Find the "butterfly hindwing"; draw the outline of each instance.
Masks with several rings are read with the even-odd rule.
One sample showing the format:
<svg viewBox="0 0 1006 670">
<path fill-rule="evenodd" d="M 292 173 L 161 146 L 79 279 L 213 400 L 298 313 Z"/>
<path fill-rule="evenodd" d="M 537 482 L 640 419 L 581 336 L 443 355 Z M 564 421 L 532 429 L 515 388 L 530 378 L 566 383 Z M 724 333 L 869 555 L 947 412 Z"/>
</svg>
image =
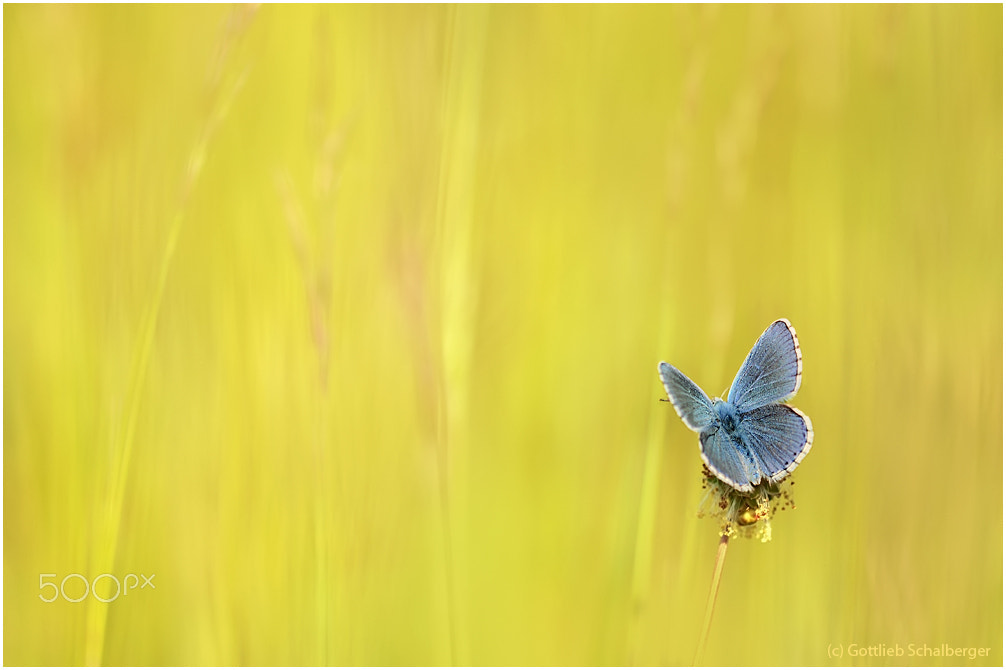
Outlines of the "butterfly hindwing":
<svg viewBox="0 0 1006 670">
<path fill-rule="evenodd" d="M 771 324 L 759 338 L 745 360 L 731 385 L 727 398 L 739 412 L 744 413 L 758 407 L 787 400 L 795 395 L 800 386 L 802 373 L 802 357 L 795 331 L 787 319 L 780 319 Z"/>
<path fill-rule="evenodd" d="M 813 429 L 810 419 L 800 411 L 787 405 L 779 404 L 771 404 L 750 411 L 741 415 L 740 428 L 749 451 L 757 461 L 757 465 L 764 477 L 774 482 L 780 481 L 793 471 L 811 448 L 813 440 Z"/>
<path fill-rule="evenodd" d="M 690 429 L 700 431 L 708 427 L 713 421 L 712 403 L 708 396 L 693 382 L 685 375 L 669 364 L 662 362 L 658 366 L 659 375 L 670 400 L 679 416 Z"/>
<path fill-rule="evenodd" d="M 739 491 L 748 492 L 753 490 L 753 486 L 762 479 L 757 463 L 748 449 L 738 442 L 736 435 L 732 436 L 724 429 L 715 426 L 700 434 L 701 451 L 704 462 L 717 477 Z"/>
</svg>

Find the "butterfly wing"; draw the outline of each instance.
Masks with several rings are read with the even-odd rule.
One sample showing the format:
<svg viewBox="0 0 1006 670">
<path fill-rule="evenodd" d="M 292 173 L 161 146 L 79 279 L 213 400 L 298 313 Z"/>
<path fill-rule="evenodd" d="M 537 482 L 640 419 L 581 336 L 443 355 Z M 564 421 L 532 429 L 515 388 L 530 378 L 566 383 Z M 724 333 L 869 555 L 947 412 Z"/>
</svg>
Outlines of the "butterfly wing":
<svg viewBox="0 0 1006 670">
<path fill-rule="evenodd" d="M 770 404 L 742 414 L 740 422 L 741 433 L 749 452 L 754 458 L 758 468 L 765 477 L 773 482 L 779 482 L 792 472 L 811 449 L 814 434 L 810 419 L 797 409 L 781 404 Z"/>
<path fill-rule="evenodd" d="M 713 418 L 712 402 L 704 392 L 685 375 L 669 364 L 662 362 L 658 366 L 659 375 L 669 398 L 679 416 L 688 427 L 695 431 L 701 431 L 712 424 Z"/>
<path fill-rule="evenodd" d="M 741 492 L 749 492 L 753 490 L 754 485 L 761 481 L 763 477 L 756 460 L 749 449 L 737 441 L 739 437 L 736 433 L 732 436 L 724 429 L 718 426 L 714 426 L 700 434 L 701 450 L 703 460 L 711 471 L 721 480 Z"/>
<path fill-rule="evenodd" d="M 787 319 L 780 319 L 771 324 L 759 338 L 745 360 L 731 385 L 727 398 L 739 412 L 745 413 L 762 406 L 787 400 L 795 395 L 800 386 L 802 373 L 802 357 L 795 330 Z"/>
</svg>

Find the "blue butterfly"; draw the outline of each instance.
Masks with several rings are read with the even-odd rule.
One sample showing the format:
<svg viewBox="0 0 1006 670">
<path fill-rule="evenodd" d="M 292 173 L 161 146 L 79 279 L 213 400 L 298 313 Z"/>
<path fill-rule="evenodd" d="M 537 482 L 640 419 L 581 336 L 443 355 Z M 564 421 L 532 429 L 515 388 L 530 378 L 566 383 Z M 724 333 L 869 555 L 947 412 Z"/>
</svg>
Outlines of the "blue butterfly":
<svg viewBox="0 0 1006 670">
<path fill-rule="evenodd" d="M 659 364 L 659 376 L 678 415 L 689 428 L 699 433 L 701 454 L 705 463 L 716 477 L 741 492 L 750 492 L 762 481 L 779 482 L 795 470 L 812 447 L 813 431 L 811 420 L 799 410 L 782 403 L 796 395 L 801 383 L 802 357 L 795 330 L 787 319 L 780 319 L 771 324 L 758 339 L 731 384 L 726 400 L 710 398 L 684 374 L 665 362 Z"/>
</svg>

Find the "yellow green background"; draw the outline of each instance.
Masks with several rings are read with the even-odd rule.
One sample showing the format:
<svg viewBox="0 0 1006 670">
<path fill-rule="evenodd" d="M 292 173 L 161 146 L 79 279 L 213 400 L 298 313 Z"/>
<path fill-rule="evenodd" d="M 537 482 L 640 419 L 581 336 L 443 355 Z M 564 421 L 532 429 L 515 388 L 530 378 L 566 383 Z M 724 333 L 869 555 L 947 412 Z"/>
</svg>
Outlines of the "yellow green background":
<svg viewBox="0 0 1006 670">
<path fill-rule="evenodd" d="M 697 440 L 661 398 L 657 361 L 671 361 L 714 396 L 724 391 L 756 337 L 775 317 L 788 317 L 801 338 L 805 375 L 796 405 L 814 420 L 816 444 L 794 476 L 797 508 L 776 515 L 772 542 L 731 541 L 704 662 L 716 664 L 1003 664 L 1002 443 L 1002 6 L 602 6 L 259 7 L 7 6 L 3 9 L 4 662 L 8 664 L 688 664 L 693 659 L 713 567 L 718 526 L 695 516 L 703 493 Z M 41 602 L 39 579 L 155 574 L 154 585 L 111 601 Z M 943 645 L 991 648 L 987 659 L 830 658 L 836 645 Z"/>
</svg>

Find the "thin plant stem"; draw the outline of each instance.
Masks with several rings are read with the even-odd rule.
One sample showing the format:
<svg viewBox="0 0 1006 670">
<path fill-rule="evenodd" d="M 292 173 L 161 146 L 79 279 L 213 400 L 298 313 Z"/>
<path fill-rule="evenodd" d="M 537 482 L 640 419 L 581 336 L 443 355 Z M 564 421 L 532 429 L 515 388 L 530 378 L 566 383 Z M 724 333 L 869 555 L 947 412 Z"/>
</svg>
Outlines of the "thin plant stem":
<svg viewBox="0 0 1006 670">
<path fill-rule="evenodd" d="M 467 508 L 467 489 L 470 389 L 473 382 L 472 363 L 476 324 L 478 267 L 475 257 L 476 199 L 477 183 L 475 177 L 478 157 L 489 9 L 482 6 L 467 5 L 450 9 L 447 18 L 448 37 L 443 64 L 445 82 L 441 109 L 444 131 L 441 146 L 436 213 L 436 235 L 440 268 L 440 357 L 442 373 L 438 414 L 437 469 L 444 565 L 444 592 L 446 608 L 447 650 L 451 665 L 469 665 L 463 598 L 467 564 L 464 515 Z"/>
<path fill-rule="evenodd" d="M 631 622 L 629 628 L 629 640 L 628 657 L 630 665 L 635 665 L 638 652 L 641 619 L 650 585 L 655 524 L 660 486 L 660 466 L 662 458 L 663 424 L 653 412 L 650 420 L 636 532 L 636 541 L 633 564 L 631 600 Z M 654 403 L 657 407 L 662 403 Z"/>
<path fill-rule="evenodd" d="M 243 32 L 255 11 L 237 10 L 232 14 L 211 70 L 213 89 L 207 118 L 190 154 L 177 206 L 172 217 L 151 297 L 144 311 L 139 331 L 138 343 L 133 355 L 122 422 L 114 439 L 114 453 L 107 492 L 99 522 L 99 538 L 91 559 L 96 570 L 110 570 L 120 546 L 119 539 L 124 522 L 124 506 L 140 408 L 166 285 L 190 197 L 201 172 L 211 139 L 226 115 L 231 103 L 244 83 L 246 72 L 240 74 L 229 86 L 225 87 L 220 69 L 223 65 L 235 39 Z M 90 666 L 106 664 L 105 641 L 107 633 L 108 609 L 105 603 L 89 600 L 85 625 L 84 664 Z"/>
<path fill-rule="evenodd" d="M 700 639 L 692 665 L 697 665 L 703 654 L 711 625 L 712 618 L 729 539 L 729 534 L 723 533 L 721 537 L 717 551 L 713 576 L 707 603 Z"/>
</svg>

